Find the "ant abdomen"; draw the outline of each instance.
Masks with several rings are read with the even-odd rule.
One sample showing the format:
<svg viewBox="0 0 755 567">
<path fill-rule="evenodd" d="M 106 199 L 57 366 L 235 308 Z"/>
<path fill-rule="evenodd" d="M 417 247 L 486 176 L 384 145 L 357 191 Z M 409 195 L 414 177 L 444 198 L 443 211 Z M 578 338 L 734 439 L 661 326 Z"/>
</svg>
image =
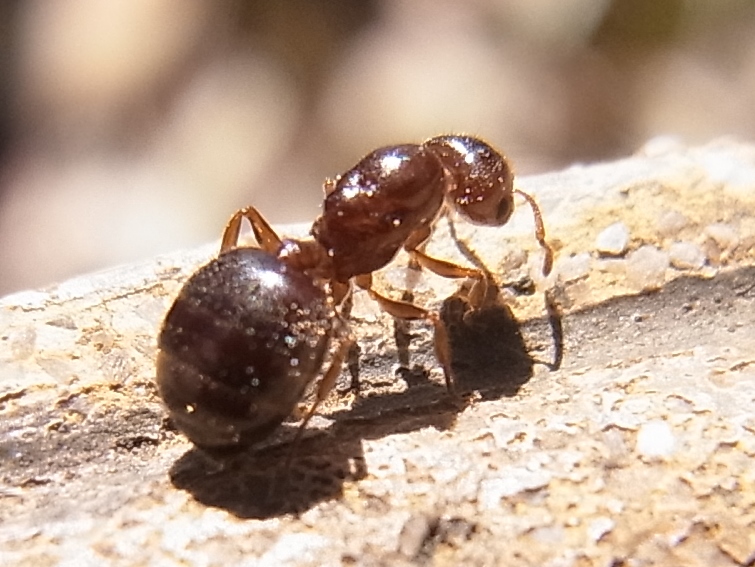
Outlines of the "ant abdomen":
<svg viewBox="0 0 755 567">
<path fill-rule="evenodd" d="M 187 281 L 167 315 L 158 339 L 157 380 L 158 389 L 177 428 L 185 433 L 195 445 L 212 453 L 233 452 L 267 437 L 294 410 L 308 384 L 318 375 L 332 334 L 333 310 L 324 291 L 302 272 L 294 270 L 273 255 L 256 248 L 237 248 L 223 254 L 200 269 Z"/>
<path fill-rule="evenodd" d="M 444 135 L 427 140 L 423 145 L 433 151 L 440 159 L 452 180 L 446 190 L 446 201 L 465 218 L 474 223 L 491 226 L 501 226 L 507 222 L 513 212 L 513 172 L 506 158 L 485 142 L 475 137 L 456 135 Z"/>
</svg>

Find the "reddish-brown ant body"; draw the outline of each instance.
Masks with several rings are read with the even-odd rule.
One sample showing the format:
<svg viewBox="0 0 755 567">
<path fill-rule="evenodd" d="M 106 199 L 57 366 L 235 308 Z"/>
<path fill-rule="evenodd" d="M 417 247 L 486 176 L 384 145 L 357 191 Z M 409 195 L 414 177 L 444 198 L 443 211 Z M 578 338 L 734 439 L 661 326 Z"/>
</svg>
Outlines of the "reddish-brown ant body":
<svg viewBox="0 0 755 567">
<path fill-rule="evenodd" d="M 219 256 L 190 276 L 167 314 L 158 340 L 157 379 L 158 389 L 177 427 L 199 447 L 213 453 L 236 451 L 265 438 L 290 414 L 321 369 L 332 341 L 338 343 L 318 385 L 316 399 L 299 428 L 299 434 L 332 388 L 353 341 L 342 308 L 353 283 L 367 291 L 387 313 L 404 320 L 426 319 L 434 325 L 436 354 L 443 367 L 448 389 L 453 390 L 447 331 L 437 315 L 415 304 L 391 299 L 372 289 L 372 273 L 386 266 L 403 247 L 414 263 L 444 277 L 475 279 L 468 298 L 472 308 L 478 307 L 488 282 L 483 271 L 427 256 L 423 249 L 439 216 L 450 208 L 472 222 L 492 226 L 505 225 L 513 210 L 514 193 L 526 198 L 534 213 L 537 239 L 545 253 L 543 274 L 550 273 L 553 255 L 547 243 L 539 207 L 529 195 L 513 188 L 513 174 L 506 159 L 486 143 L 474 137 L 452 135 L 433 138 L 421 144 L 390 146 L 373 151 L 343 175 L 326 183 L 323 211 L 313 224 L 310 239 L 281 239 L 253 206 L 236 212 L 225 227 Z M 250 223 L 260 248 L 237 247 L 242 222 L 246 218 Z"/>
</svg>

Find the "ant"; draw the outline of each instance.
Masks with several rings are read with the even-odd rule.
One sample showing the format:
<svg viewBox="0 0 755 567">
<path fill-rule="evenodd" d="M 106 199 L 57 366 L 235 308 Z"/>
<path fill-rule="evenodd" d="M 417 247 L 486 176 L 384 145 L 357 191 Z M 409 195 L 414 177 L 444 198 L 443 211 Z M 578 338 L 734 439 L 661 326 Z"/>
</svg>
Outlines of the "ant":
<svg viewBox="0 0 755 567">
<path fill-rule="evenodd" d="M 310 239 L 281 239 L 255 207 L 240 209 L 229 220 L 223 234 L 219 256 L 195 272 L 184 285 L 167 314 L 158 339 L 157 386 L 175 424 L 197 447 L 214 456 L 235 452 L 264 439 L 288 417 L 322 369 L 332 342 L 336 345 L 316 390 L 315 400 L 302 421 L 292 446 L 296 444 L 307 424 L 335 384 L 343 364 L 355 344 L 347 322 L 353 284 L 366 291 L 384 310 L 399 320 L 427 320 L 434 326 L 436 355 L 444 371 L 448 391 L 454 392 L 448 331 L 438 315 L 408 301 L 393 300 L 372 289 L 372 273 L 389 264 L 401 248 L 407 251 L 413 264 L 449 278 L 470 278 L 474 283 L 466 298 L 472 309 L 481 306 L 490 278 L 481 270 L 434 258 L 423 251 L 438 218 L 452 209 L 473 223 L 502 227 L 513 213 L 514 194 L 524 197 L 534 213 L 536 238 L 544 252 L 543 275 L 550 273 L 554 254 L 547 243 L 540 210 L 531 196 L 513 187 L 513 173 L 505 157 L 479 138 L 447 134 L 416 144 L 389 146 L 373 151 L 342 175 L 326 181 L 323 213 L 313 222 Z M 237 246 L 243 218 L 250 223 L 259 247 Z"/>
</svg>

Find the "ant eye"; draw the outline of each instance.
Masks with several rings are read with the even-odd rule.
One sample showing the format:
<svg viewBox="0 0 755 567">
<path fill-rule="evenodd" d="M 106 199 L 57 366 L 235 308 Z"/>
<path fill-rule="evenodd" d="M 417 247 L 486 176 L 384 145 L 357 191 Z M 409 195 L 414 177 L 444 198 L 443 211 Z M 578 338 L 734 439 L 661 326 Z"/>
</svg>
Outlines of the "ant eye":
<svg viewBox="0 0 755 567">
<path fill-rule="evenodd" d="M 502 225 L 506 223 L 509 219 L 513 211 L 511 200 L 505 198 L 499 203 L 495 218 L 497 225 Z"/>
<path fill-rule="evenodd" d="M 488 196 L 482 199 L 470 200 L 462 198 L 456 198 L 453 202 L 454 206 L 459 213 L 468 220 L 475 224 L 487 226 L 502 226 L 508 221 L 513 211 L 513 203 L 510 197 L 503 194 L 497 204 Z"/>
</svg>

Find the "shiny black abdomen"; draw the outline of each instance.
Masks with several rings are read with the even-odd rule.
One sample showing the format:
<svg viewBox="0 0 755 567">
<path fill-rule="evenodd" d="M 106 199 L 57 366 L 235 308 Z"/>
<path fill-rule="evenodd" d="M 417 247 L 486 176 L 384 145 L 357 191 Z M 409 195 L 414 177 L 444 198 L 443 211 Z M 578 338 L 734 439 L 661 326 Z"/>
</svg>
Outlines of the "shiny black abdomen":
<svg viewBox="0 0 755 567">
<path fill-rule="evenodd" d="M 158 341 L 157 384 L 175 425 L 198 446 L 209 451 L 221 452 L 238 449 L 261 440 L 291 414 L 307 386 L 318 375 L 333 329 L 333 312 L 322 289 L 303 273 L 291 269 L 274 256 L 256 248 L 237 248 L 223 254 L 200 269 L 186 283 L 166 316 Z"/>
</svg>

